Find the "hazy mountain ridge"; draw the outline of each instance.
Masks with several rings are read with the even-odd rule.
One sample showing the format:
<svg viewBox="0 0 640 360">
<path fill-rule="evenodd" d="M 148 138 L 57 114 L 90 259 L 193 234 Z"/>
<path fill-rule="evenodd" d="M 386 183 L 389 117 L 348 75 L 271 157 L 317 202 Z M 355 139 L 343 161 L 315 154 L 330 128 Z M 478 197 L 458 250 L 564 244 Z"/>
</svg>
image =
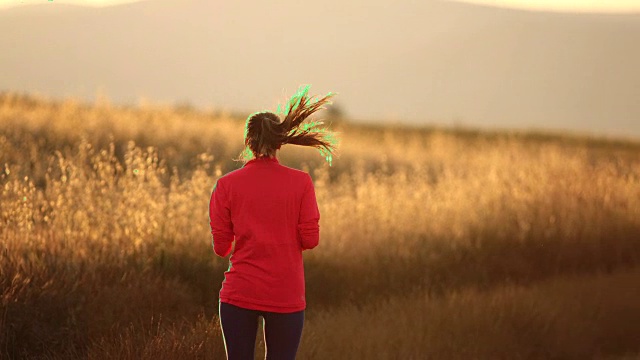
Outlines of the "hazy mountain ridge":
<svg viewBox="0 0 640 360">
<path fill-rule="evenodd" d="M 12 70 L 0 73 L 0 82 L 5 89 L 93 97 L 100 87 L 116 102 L 136 102 L 141 96 L 160 101 L 190 101 L 199 106 L 214 105 L 250 110 L 273 106 L 302 83 L 312 83 L 314 93 L 337 91 L 336 103 L 343 106 L 347 114 L 359 119 L 391 118 L 414 121 L 457 122 L 473 126 L 562 128 L 640 135 L 640 102 L 636 101 L 640 72 L 640 15 L 555 14 L 501 9 L 459 3 L 439 2 L 375 2 L 323 3 L 312 6 L 291 1 L 250 6 L 243 2 L 167 1 L 161 0 L 98 9 L 66 6 L 56 13 L 49 4 L 0 11 L 0 49 L 10 49 L 0 59 L 0 68 Z"/>
</svg>

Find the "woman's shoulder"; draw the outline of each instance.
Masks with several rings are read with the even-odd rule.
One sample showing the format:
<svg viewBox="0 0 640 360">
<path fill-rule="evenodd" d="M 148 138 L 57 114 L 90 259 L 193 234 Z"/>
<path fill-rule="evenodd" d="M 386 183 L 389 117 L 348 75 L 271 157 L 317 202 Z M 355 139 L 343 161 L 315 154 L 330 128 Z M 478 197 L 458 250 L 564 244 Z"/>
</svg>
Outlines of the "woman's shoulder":
<svg viewBox="0 0 640 360">
<path fill-rule="evenodd" d="M 233 182 L 233 178 L 237 176 L 238 172 L 241 169 L 236 169 L 220 176 L 216 179 L 216 183 L 215 186 L 217 186 L 221 183 L 224 188 L 224 185 L 230 182 Z"/>
<path fill-rule="evenodd" d="M 253 174 L 251 170 L 246 168 L 240 168 L 229 172 L 219 177 L 217 181 L 224 185 L 237 182 L 242 182 L 247 181 L 254 178 L 256 174 Z M 295 168 L 290 167 L 280 164 L 278 167 L 278 173 L 284 178 L 293 178 L 302 183 L 305 183 L 311 177 L 309 173 L 305 171 Z"/>
<path fill-rule="evenodd" d="M 295 176 L 300 176 L 298 177 L 305 178 L 306 176 L 310 176 L 307 172 L 299 169 L 293 168 L 283 165 L 280 166 L 290 173 Z"/>
</svg>

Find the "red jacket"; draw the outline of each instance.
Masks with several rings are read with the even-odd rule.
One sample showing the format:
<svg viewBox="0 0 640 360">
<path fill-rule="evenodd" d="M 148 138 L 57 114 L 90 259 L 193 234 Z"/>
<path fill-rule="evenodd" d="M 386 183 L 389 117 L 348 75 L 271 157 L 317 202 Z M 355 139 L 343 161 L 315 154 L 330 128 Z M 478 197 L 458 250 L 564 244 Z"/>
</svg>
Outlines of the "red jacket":
<svg viewBox="0 0 640 360">
<path fill-rule="evenodd" d="M 253 158 L 241 168 L 230 172 L 218 179 L 212 193 L 210 204 L 210 220 L 213 249 L 218 256 L 225 257 L 231 252 L 234 239 L 236 244 L 218 296 L 220 301 L 249 309 L 286 313 L 300 311 L 306 308 L 304 272 L 302 250 L 315 248 L 319 241 L 319 222 L 320 216 L 312 180 L 308 173 L 281 165 L 276 158 Z"/>
</svg>

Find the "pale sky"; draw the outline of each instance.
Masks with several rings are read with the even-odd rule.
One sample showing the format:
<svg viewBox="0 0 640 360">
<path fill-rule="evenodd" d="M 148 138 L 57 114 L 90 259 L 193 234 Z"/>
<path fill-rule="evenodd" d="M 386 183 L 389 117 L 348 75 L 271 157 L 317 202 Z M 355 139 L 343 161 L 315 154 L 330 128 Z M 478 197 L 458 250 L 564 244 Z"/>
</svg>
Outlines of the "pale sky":
<svg viewBox="0 0 640 360">
<path fill-rule="evenodd" d="M 98 7 L 114 5 L 136 2 L 141 0 L 51 0 L 0 0 L 0 8 L 8 8 L 16 6 L 25 5 L 29 5 L 49 3 L 49 4 L 54 5 L 57 3 L 62 4 L 69 4 L 89 6 Z"/>
<path fill-rule="evenodd" d="M 537 10 L 569 12 L 621 13 L 636 12 L 640 12 L 640 0 L 451 0 L 462 2 L 530 10 Z M 23 5 L 48 3 L 71 4 L 99 7 L 141 1 L 143 0 L 0 0 L 0 8 L 6 8 Z"/>
<path fill-rule="evenodd" d="M 537 10 L 569 12 L 584 12 L 607 13 L 617 13 L 640 12 L 640 0 L 457 0 L 461 2 L 472 3 L 504 7 L 516 8 L 530 10 Z"/>
</svg>

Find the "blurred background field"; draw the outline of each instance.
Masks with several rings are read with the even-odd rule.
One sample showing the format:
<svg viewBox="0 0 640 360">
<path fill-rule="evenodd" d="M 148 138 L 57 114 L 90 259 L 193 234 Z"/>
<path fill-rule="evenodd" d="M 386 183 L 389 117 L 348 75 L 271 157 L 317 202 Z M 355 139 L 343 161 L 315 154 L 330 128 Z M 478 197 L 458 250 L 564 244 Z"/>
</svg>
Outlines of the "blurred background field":
<svg viewBox="0 0 640 360">
<path fill-rule="evenodd" d="M 320 114 L 341 139 L 340 152 L 330 168 L 316 150 L 284 145 L 279 155 L 280 163 L 311 173 L 321 213 L 319 247 L 304 253 L 308 308 L 299 359 L 589 359 L 636 359 L 640 349 L 640 142 L 554 133 L 496 132 L 454 128 L 354 124 L 334 113 Z M 212 253 L 207 204 L 216 179 L 241 165 L 231 160 L 241 152 L 245 114 L 153 105 L 117 106 L 104 99 L 93 104 L 72 99 L 54 100 L 10 92 L 0 93 L 0 358 L 174 359 L 179 358 L 224 359 L 224 348 L 217 318 L 218 292 L 229 262 Z M 264 358 L 264 343 L 258 335 L 256 358 Z"/>
</svg>

